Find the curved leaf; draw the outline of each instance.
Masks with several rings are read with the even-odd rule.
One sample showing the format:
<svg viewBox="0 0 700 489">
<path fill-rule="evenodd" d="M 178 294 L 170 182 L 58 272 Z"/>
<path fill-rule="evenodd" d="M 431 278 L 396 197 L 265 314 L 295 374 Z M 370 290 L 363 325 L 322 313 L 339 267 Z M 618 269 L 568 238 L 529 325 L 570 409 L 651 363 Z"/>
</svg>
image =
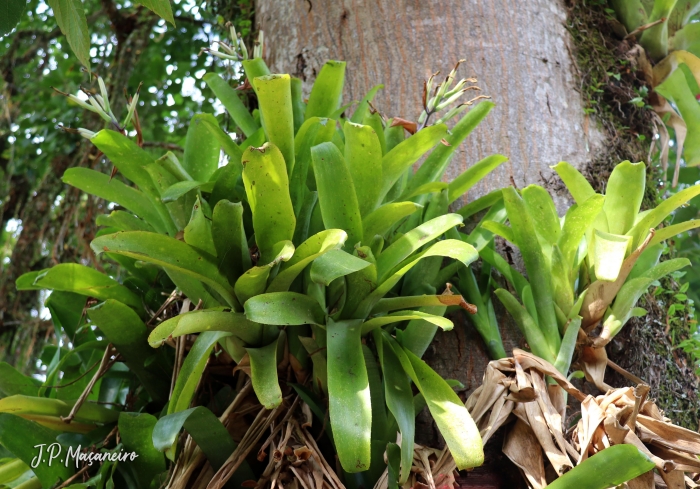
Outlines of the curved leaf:
<svg viewBox="0 0 700 489">
<path fill-rule="evenodd" d="M 388 231 L 400 221 L 406 217 L 423 208 L 424 207 L 413 202 L 407 201 L 408 202 L 388 203 L 383 205 L 367 215 L 363 219 L 363 237 L 365 241 L 370 240 L 376 235 L 385 236 Z"/>
<path fill-rule="evenodd" d="M 383 336 L 390 345 L 402 365 L 404 370 L 414 382 L 423 396 L 432 415 L 451 452 L 458 469 L 462 470 L 481 465 L 484 459 L 483 447 L 479 430 L 462 402 L 452 388 L 433 370 L 423 361 L 409 351 L 403 348 L 384 331 Z"/>
<path fill-rule="evenodd" d="M 230 333 L 218 331 L 203 332 L 198 336 L 187 355 L 181 367 L 174 387 L 171 395 L 171 399 L 167 409 L 167 414 L 170 414 L 186 410 L 192 401 L 194 394 L 210 355 L 216 343 L 222 338 L 230 335 Z"/>
<path fill-rule="evenodd" d="M 371 265 L 371 263 L 341 250 L 330 250 L 313 261 L 310 271 L 310 277 L 315 282 L 327 286 L 335 279 L 345 276 L 363 269 Z"/>
<path fill-rule="evenodd" d="M 143 314 L 143 305 L 140 297 L 129 289 L 106 275 L 92 268 L 75 263 L 63 263 L 55 266 L 37 275 L 34 281 L 34 285 L 43 288 L 77 293 L 84 296 L 93 297 L 100 300 L 114 299 L 131 307 Z"/>
<path fill-rule="evenodd" d="M 454 153 L 461 144 L 496 105 L 490 101 L 482 101 L 469 110 L 454 126 L 449 133 L 444 137 L 450 146 L 438 145 L 431 153 L 415 174 L 407 186 L 406 193 L 408 193 L 424 184 L 431 182 L 439 181 L 442 177 Z"/>
<path fill-rule="evenodd" d="M 437 124 L 423 129 L 397 145 L 387 153 L 384 156 L 382 160 L 382 174 L 383 182 L 380 197 L 383 198 L 399 179 L 402 174 L 438 143 L 447 136 L 447 127 L 443 124 Z"/>
<path fill-rule="evenodd" d="M 393 269 L 414 252 L 426 244 L 444 233 L 449 229 L 462 223 L 462 217 L 457 214 L 446 214 L 426 222 L 414 229 L 408 232 L 398 239 L 390 246 L 383 251 L 377 259 L 377 265 L 378 281 L 382 282 L 386 279 Z"/>
<path fill-rule="evenodd" d="M 83 191 L 111 202 L 115 202 L 137 215 L 153 226 L 158 232 L 165 233 L 165 227 L 161 217 L 147 197 L 140 191 L 128 186 L 117 180 L 110 179 L 109 175 L 85 168 L 70 168 L 63 174 L 62 181 Z"/>
<path fill-rule="evenodd" d="M 419 319 L 433 324 L 447 331 L 452 329 L 454 325 L 450 320 L 444 317 L 417 311 L 407 310 L 405 311 L 400 311 L 367 320 L 362 325 L 362 335 L 366 334 L 376 329 L 396 322 L 416 320 Z"/>
<path fill-rule="evenodd" d="M 239 338 L 248 344 L 255 345 L 260 341 L 262 334 L 261 325 L 247 319 L 243 313 L 211 310 L 200 310 L 178 315 L 159 324 L 148 336 L 148 342 L 152 348 L 160 347 L 169 337 L 176 338 L 180 336 L 211 331 L 227 332 Z"/>
<path fill-rule="evenodd" d="M 325 314 L 316 300 L 310 296 L 293 292 L 274 292 L 258 295 L 250 298 L 244 303 L 245 314 L 248 319 L 258 323 L 272 325 L 292 325 L 315 324 L 323 325 L 325 321 Z"/>
<path fill-rule="evenodd" d="M 621 444 L 608 447 L 582 462 L 547 486 L 547 489 L 566 489 L 575 487 L 579 489 L 607 489 L 631 480 L 655 468 L 655 464 L 651 459 L 634 446 L 629 444 Z"/>
<path fill-rule="evenodd" d="M 291 241 L 283 241 L 274 246 L 271 254 L 275 257 L 268 264 L 251 268 L 238 278 L 234 286 L 235 295 L 241 303 L 245 303 L 248 299 L 265 291 L 272 268 L 281 263 L 290 259 L 293 255 L 295 250 Z"/>
<path fill-rule="evenodd" d="M 493 170 L 509 159 L 503 155 L 495 154 L 487 157 L 476 163 L 449 183 L 448 188 L 448 199 L 450 204 L 465 194 L 477 183 Z"/>
<path fill-rule="evenodd" d="M 574 199 L 576 203 L 580 205 L 592 196 L 596 194 L 592 187 L 585 177 L 574 167 L 569 163 L 562 161 L 552 167 L 557 173 L 564 183 Z"/>
<path fill-rule="evenodd" d="M 288 290 L 292 283 L 307 266 L 310 263 L 322 255 L 332 250 L 339 249 L 345 242 L 347 238 L 347 234 L 343 231 L 339 229 L 329 229 L 318 233 L 304 241 L 294 252 L 294 255 L 286 262 L 280 266 L 280 271 L 267 288 L 267 292 L 282 292 Z"/>
<path fill-rule="evenodd" d="M 232 290 L 225 277 L 220 273 L 214 260 L 197 252 L 194 248 L 179 240 L 158 234 L 138 231 L 132 232 L 121 232 L 96 238 L 91 244 L 93 251 L 98 255 L 104 252 L 115 253 L 158 265 L 196 279 L 210 286 L 226 300 L 230 306 L 235 308 L 239 307 Z"/>
</svg>

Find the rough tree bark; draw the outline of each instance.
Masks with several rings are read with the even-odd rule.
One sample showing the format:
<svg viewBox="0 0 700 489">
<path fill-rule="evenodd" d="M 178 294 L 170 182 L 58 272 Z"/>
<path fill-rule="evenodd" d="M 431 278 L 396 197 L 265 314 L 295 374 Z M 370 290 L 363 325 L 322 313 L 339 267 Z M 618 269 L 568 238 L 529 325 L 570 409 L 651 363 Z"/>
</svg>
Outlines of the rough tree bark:
<svg viewBox="0 0 700 489">
<path fill-rule="evenodd" d="M 601 135 L 585 121 L 582 101 L 577 91 L 574 63 L 568 43 L 569 35 L 565 28 L 566 9 L 560 0 L 535 0 L 514 5 L 504 0 L 422 2 L 418 0 L 400 0 L 377 2 L 370 0 L 317 1 L 285 0 L 257 0 L 256 23 L 264 30 L 266 39 L 265 57 L 273 71 L 288 72 L 302 78 L 308 88 L 326 59 L 342 59 L 348 62 L 345 100 L 358 100 L 375 84 L 384 82 L 385 88 L 375 99 L 377 108 L 387 115 L 415 119 L 421 111 L 421 83 L 435 70 L 449 71 L 457 60 L 466 59 L 458 75 L 477 77 L 483 93 L 491 96 L 497 106 L 458 151 L 447 173 L 453 177 L 484 157 L 498 152 L 511 159 L 487 178 L 466 197 L 471 200 L 491 190 L 515 183 L 519 188 L 533 182 L 547 185 L 560 206 L 568 198 L 561 188 L 550 185 L 551 167 L 562 159 L 584 168 L 590 156 L 589 149 L 600 144 Z M 488 358 L 476 331 L 468 325 L 447 334 L 439 334 L 427 358 L 444 375 L 462 381 L 469 390 L 479 385 Z M 510 322 L 504 318 L 502 332 L 508 351 L 522 340 Z"/>
</svg>

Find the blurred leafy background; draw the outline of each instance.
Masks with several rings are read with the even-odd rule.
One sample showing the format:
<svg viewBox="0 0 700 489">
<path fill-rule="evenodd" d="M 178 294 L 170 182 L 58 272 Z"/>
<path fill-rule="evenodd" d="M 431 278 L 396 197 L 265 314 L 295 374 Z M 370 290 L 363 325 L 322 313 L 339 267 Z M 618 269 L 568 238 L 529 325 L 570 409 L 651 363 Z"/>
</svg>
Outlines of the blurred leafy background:
<svg viewBox="0 0 700 489">
<path fill-rule="evenodd" d="M 97 89 L 96 78 L 85 72 L 57 25 L 51 9 L 44 0 L 30 0 L 15 31 L 0 39 L 0 358 L 28 373 L 36 372 L 36 358 L 45 342 L 53 342 L 52 326 L 39 294 L 17 294 L 14 285 L 16 278 L 26 271 L 40 269 L 62 262 L 95 263 L 88 244 L 95 235 L 94 217 L 104 210 L 105 203 L 67 187 L 59 180 L 66 168 L 84 166 L 109 171 L 103 159 L 85 139 L 60 131 L 59 123 L 76 125 L 84 110 L 52 89 L 75 94 L 83 87 L 88 91 Z M 208 2 L 193 0 L 175 0 L 172 4 L 175 27 L 142 6 L 127 1 L 85 0 L 83 4 L 90 32 L 90 69 L 105 78 L 110 92 L 134 94 L 141 83 L 138 111 L 146 147 L 153 143 L 178 151 L 190 119 L 197 112 L 224 113 L 223 107 L 214 104 L 213 94 L 204 89 L 203 76 L 215 58 L 199 51 L 229 33 L 224 25 L 231 20 L 244 38 L 250 38 L 253 19 L 253 0 L 215 0 Z M 86 117 L 81 125 L 93 130 L 101 128 L 103 123 L 96 117 Z M 217 72 L 227 70 L 230 78 L 241 76 L 224 61 L 217 60 Z M 113 100 L 114 112 L 119 115 L 126 104 L 126 96 Z"/>
</svg>

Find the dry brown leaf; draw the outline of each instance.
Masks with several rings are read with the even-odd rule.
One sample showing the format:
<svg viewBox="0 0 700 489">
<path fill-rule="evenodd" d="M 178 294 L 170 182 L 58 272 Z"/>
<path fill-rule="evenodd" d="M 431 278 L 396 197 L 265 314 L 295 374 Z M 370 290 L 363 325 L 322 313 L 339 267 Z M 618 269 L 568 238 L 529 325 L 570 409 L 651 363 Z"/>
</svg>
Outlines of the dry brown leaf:
<svg viewBox="0 0 700 489">
<path fill-rule="evenodd" d="M 655 489 L 654 476 L 654 472 L 655 471 L 651 470 L 640 476 L 627 482 L 628 489 Z"/>
<path fill-rule="evenodd" d="M 605 371 L 607 364 L 607 354 L 605 348 L 596 348 L 585 346 L 582 351 L 581 359 L 582 369 L 588 381 L 594 384 L 597 388 L 603 392 L 613 389 L 609 385 L 604 382 Z"/>
<path fill-rule="evenodd" d="M 542 450 L 534 433 L 530 427 L 520 420 L 517 420 L 504 439 L 503 452 L 515 465 L 519 467 L 525 476 L 528 482 L 533 489 L 542 489 L 546 487 L 547 483 L 545 477 L 544 465 L 543 461 Z"/>
<path fill-rule="evenodd" d="M 400 126 L 404 128 L 408 132 L 412 135 L 417 132 L 417 123 L 398 117 L 393 117 L 390 127 Z"/>
</svg>

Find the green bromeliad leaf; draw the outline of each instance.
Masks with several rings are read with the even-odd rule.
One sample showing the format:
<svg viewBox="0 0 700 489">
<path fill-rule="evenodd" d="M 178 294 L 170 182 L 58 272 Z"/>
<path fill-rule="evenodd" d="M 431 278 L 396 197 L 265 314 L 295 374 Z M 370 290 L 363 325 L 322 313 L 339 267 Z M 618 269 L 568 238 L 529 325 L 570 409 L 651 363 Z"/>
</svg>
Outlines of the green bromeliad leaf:
<svg viewBox="0 0 700 489">
<path fill-rule="evenodd" d="M 240 128 L 245 136 L 249 137 L 259 129 L 259 125 L 255 121 L 239 96 L 239 92 L 230 87 L 228 83 L 215 73 L 208 73 L 204 75 L 203 79 L 221 102 L 229 113 L 238 127 Z"/>
<path fill-rule="evenodd" d="M 345 160 L 357 194 L 361 215 L 365 216 L 374 210 L 379 203 L 382 187 L 382 148 L 376 133 L 370 126 L 355 124 L 347 120 L 344 126 L 345 144 Z"/>
<path fill-rule="evenodd" d="M 218 122 L 214 116 L 210 114 L 197 114 L 192 119 L 189 126 L 186 139 L 184 155 L 184 159 L 182 165 L 185 170 L 195 181 L 207 182 L 211 176 L 218 167 L 221 145 L 218 139 L 211 131 L 206 122 L 213 125 L 218 128 Z"/>
<path fill-rule="evenodd" d="M 355 189 L 351 176 L 342 154 L 333 143 L 327 142 L 313 147 L 311 151 L 312 160 L 318 192 L 319 203 L 324 224 L 327 229 L 335 228 L 345 230 L 348 234 L 348 240 L 345 247 L 351 249 L 357 243 L 362 241 L 362 221 Z"/>
<path fill-rule="evenodd" d="M 331 117 L 340 106 L 343 91 L 346 63 L 343 61 L 335 61 L 331 60 L 326 62 L 320 71 L 315 81 L 310 94 L 305 116 L 307 120 L 312 117 Z"/>
<path fill-rule="evenodd" d="M 144 312 L 141 299 L 138 295 L 108 276 L 92 268 L 73 263 L 66 263 L 57 265 L 37 275 L 33 282 L 33 286 L 41 288 L 78 293 L 82 295 L 96 298 L 100 300 L 114 299 L 133 308 L 140 313 Z"/>
<path fill-rule="evenodd" d="M 217 331 L 230 333 L 250 345 L 258 345 L 262 338 L 262 325 L 249 320 L 243 313 L 231 312 L 210 309 L 193 311 L 178 315 L 159 324 L 148 336 L 148 343 L 155 348 L 160 347 L 169 337 L 176 338 L 183 335 L 200 333 L 210 331 Z"/>
<path fill-rule="evenodd" d="M 369 468 L 371 455 L 371 427 L 372 423 L 370 389 L 360 336 L 361 332 L 361 320 L 355 320 L 334 322 L 330 318 L 327 325 L 327 349 L 328 386 L 330 419 L 339 460 L 344 470 L 350 473 L 365 471 Z"/>
<path fill-rule="evenodd" d="M 325 324 L 325 314 L 316 300 L 310 296 L 293 292 L 274 292 L 253 296 L 244 303 L 245 316 L 251 321 L 263 324 L 287 326 L 292 325 L 317 324 L 321 325 Z"/>
<path fill-rule="evenodd" d="M 603 209 L 606 215 L 608 223 L 608 232 L 620 235 L 625 233 L 631 229 L 639 212 L 644 195 L 646 179 L 646 165 L 643 161 L 635 164 L 625 161 L 615 166 L 607 183 Z"/>
<path fill-rule="evenodd" d="M 275 341 L 266 346 L 258 348 L 246 348 L 250 362 L 252 386 L 261 404 L 267 409 L 273 409 L 281 404 L 282 400 L 282 393 L 279 384 L 277 370 L 278 361 L 277 363 L 278 342 L 280 338 L 278 337 Z"/>
<path fill-rule="evenodd" d="M 452 388 L 433 370 L 423 361 L 412 353 L 401 346 L 385 332 L 381 333 L 398 358 L 405 372 L 414 382 L 423 396 L 433 417 L 451 452 L 457 466 L 461 470 L 482 465 L 484 458 L 483 448 L 479 430 L 462 402 Z"/>
<path fill-rule="evenodd" d="M 291 175 L 295 165 L 294 142 L 294 125 L 290 81 L 289 75 L 279 75 L 273 74 L 255 78 L 254 83 L 258 98 L 264 131 L 269 142 L 278 148 L 284 160 L 287 176 Z"/>
<path fill-rule="evenodd" d="M 566 489 L 575 487 L 579 489 L 604 489 L 617 486 L 633 479 L 655 468 L 654 462 L 646 455 L 633 445 L 622 444 L 609 447 L 592 456 L 547 486 L 547 489 Z"/>
<path fill-rule="evenodd" d="M 273 247 L 279 242 L 292 240 L 294 235 L 296 220 L 289 192 L 289 184 L 284 157 L 278 148 L 271 143 L 267 143 L 260 148 L 249 148 L 245 150 L 243 157 L 243 180 L 253 216 L 253 225 L 255 232 L 255 239 L 260 251 L 260 262 L 269 263 L 272 259 Z"/>
<path fill-rule="evenodd" d="M 339 250 L 331 250 L 314 260 L 311 266 L 310 272 L 310 276 L 313 281 L 320 284 L 328 286 L 336 279 L 353 273 L 362 270 L 371 265 L 371 263 L 338 249 Z"/>
</svg>

